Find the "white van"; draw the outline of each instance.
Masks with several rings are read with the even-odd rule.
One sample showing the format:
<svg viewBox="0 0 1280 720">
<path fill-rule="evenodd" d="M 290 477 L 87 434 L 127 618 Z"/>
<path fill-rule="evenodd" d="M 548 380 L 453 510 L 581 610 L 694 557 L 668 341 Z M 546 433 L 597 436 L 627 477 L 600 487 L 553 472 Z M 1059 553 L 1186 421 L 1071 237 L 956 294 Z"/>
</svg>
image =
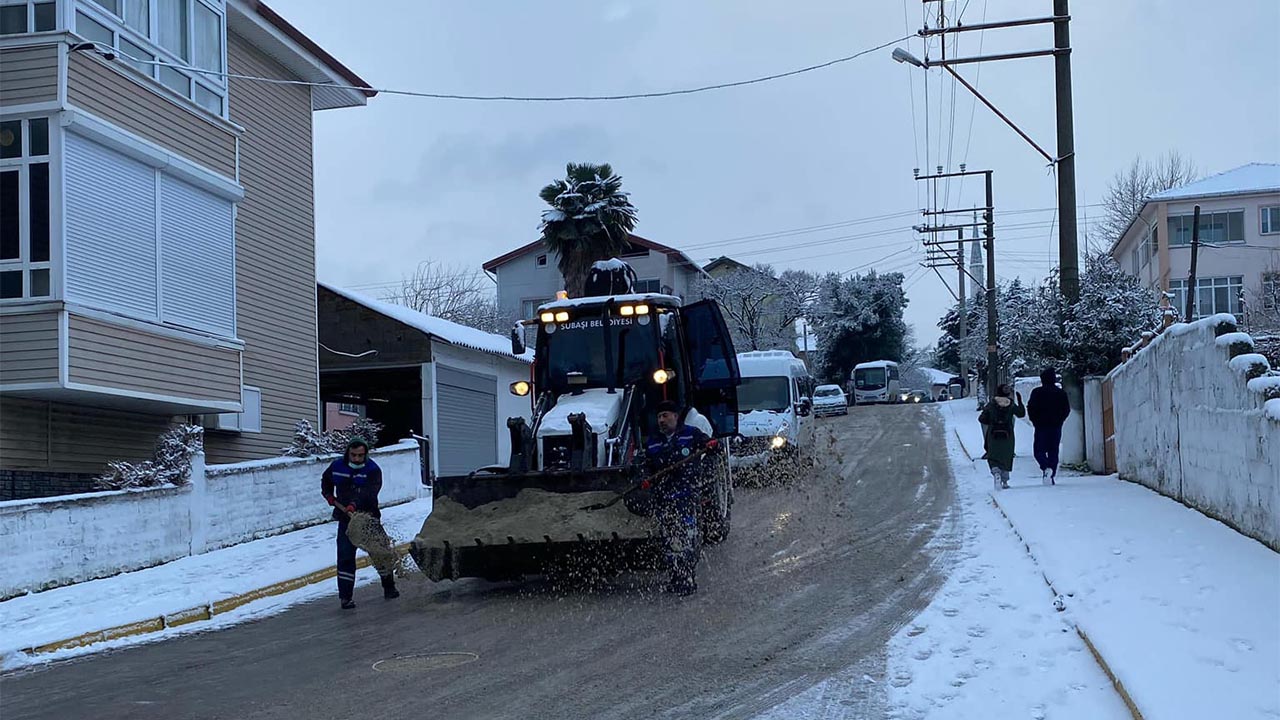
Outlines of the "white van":
<svg viewBox="0 0 1280 720">
<path fill-rule="evenodd" d="M 793 456 L 803 450 L 805 431 L 812 410 L 811 399 L 804 394 L 808 373 L 804 363 L 786 350 L 742 352 L 737 355 L 741 381 L 737 391 L 740 437 L 734 448 L 735 459 L 744 464 L 758 463 L 776 456 Z"/>
<path fill-rule="evenodd" d="M 854 404 L 887 403 L 896 403 L 900 401 L 900 380 L 898 363 L 886 360 L 879 360 L 856 365 L 850 376 L 850 397 Z"/>
</svg>

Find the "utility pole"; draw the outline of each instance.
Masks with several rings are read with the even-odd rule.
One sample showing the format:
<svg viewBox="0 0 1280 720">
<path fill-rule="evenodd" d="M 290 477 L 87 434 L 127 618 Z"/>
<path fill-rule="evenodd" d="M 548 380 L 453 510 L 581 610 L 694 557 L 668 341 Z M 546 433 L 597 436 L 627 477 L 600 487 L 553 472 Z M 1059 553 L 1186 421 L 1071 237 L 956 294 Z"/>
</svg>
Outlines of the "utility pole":
<svg viewBox="0 0 1280 720">
<path fill-rule="evenodd" d="M 924 68 L 941 67 L 1023 138 L 1057 171 L 1058 183 L 1059 249 L 1060 287 L 1064 299 L 1070 304 L 1079 298 L 1079 272 L 1076 206 L 1074 139 L 1072 104 L 1072 85 L 1070 67 L 1069 0 L 1053 0 L 1054 14 L 1049 17 L 1038 17 L 1004 21 L 944 26 L 940 13 L 939 27 L 922 29 L 916 34 L 923 39 L 957 33 L 1052 24 L 1054 28 L 1054 45 L 1052 49 L 1035 50 L 964 57 L 943 57 L 939 60 L 931 60 L 927 55 L 922 61 L 901 48 L 893 52 L 894 59 Z M 1055 57 L 1055 86 L 1057 125 L 1057 158 L 1048 153 L 955 70 L 955 66 L 974 63 L 1051 56 Z M 922 0 L 927 3 L 946 0 Z"/>
<path fill-rule="evenodd" d="M 944 217 L 940 224 L 924 224 L 913 227 L 919 234 L 937 237 L 936 233 L 959 230 L 956 240 L 925 240 L 926 258 L 922 265 L 938 272 L 939 268 L 955 265 L 963 275 L 969 273 L 964 264 L 964 248 L 967 242 L 983 242 L 987 253 L 987 279 L 985 287 L 987 310 L 987 397 L 993 396 L 999 376 L 998 339 L 994 253 L 994 223 L 993 170 L 969 171 L 963 169 L 958 172 L 939 172 L 934 175 L 916 175 L 916 180 L 935 182 L 940 179 L 978 175 L 984 176 L 986 196 L 982 222 L 948 224 L 944 216 L 970 212 L 971 211 L 923 210 L 925 217 Z M 960 303 L 962 336 L 967 333 L 967 321 L 964 310 L 966 306 L 962 289 L 957 299 Z M 966 226 L 975 228 L 972 239 L 965 240 L 963 230 Z M 980 239 L 976 231 L 978 227 L 985 227 L 985 238 Z M 955 256 L 948 246 L 951 242 L 957 245 Z"/>
<path fill-rule="evenodd" d="M 1187 285 L 1186 316 L 1183 321 L 1192 322 L 1196 311 L 1197 279 L 1197 266 L 1199 243 L 1199 232 L 1200 206 L 1195 205 L 1193 215 L 1193 225 L 1191 245 L 1191 256 L 1189 274 Z"/>
<path fill-rule="evenodd" d="M 965 259 L 964 228 L 958 229 L 957 258 L 958 280 L 959 320 L 960 353 L 959 370 L 962 388 L 968 389 L 968 377 L 966 356 L 964 350 L 967 338 L 967 298 L 964 263 Z"/>
<path fill-rule="evenodd" d="M 988 170 L 985 173 L 985 186 L 987 207 L 985 211 L 986 227 L 987 277 L 987 291 L 986 295 L 988 343 L 987 349 L 988 391 L 987 398 L 995 397 L 995 391 L 998 384 L 999 374 L 996 280 L 994 249 L 993 179 L 992 171 Z"/>
<path fill-rule="evenodd" d="M 1079 300 L 1079 273 L 1076 207 L 1075 161 L 1070 53 L 1068 0 L 1054 0 L 1054 17 L 1064 19 L 1054 23 L 1055 85 L 1057 125 L 1057 160 L 1060 282 L 1062 294 L 1069 305 Z"/>
</svg>

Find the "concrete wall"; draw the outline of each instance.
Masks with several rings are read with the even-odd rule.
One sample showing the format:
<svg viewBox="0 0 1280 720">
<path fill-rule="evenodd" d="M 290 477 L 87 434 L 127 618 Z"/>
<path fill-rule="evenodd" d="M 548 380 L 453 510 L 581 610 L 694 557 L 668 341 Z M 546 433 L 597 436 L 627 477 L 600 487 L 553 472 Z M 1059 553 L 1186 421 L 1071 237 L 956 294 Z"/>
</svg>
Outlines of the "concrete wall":
<svg viewBox="0 0 1280 720">
<path fill-rule="evenodd" d="M 1120 477 L 1152 488 L 1225 523 L 1275 549 L 1280 549 L 1280 416 L 1271 416 L 1264 410 L 1264 393 L 1247 388 L 1245 370 L 1254 357 L 1261 368 L 1267 362 L 1260 356 L 1230 358 L 1232 340 L 1247 347 L 1242 334 L 1221 338 L 1216 336 L 1234 330 L 1234 318 L 1217 315 L 1191 324 L 1176 324 L 1113 371 L 1117 465 Z"/>
<path fill-rule="evenodd" d="M 331 511 L 320 497 L 319 477 L 331 458 L 278 459 L 205 467 L 203 456 L 196 456 L 189 485 L 133 491 L 112 491 L 44 499 L 0 502 L 0 545 L 6 548 L 5 572 L 0 577 L 0 599 L 156 565 L 182 557 L 328 520 Z M 421 487 L 417 444 L 410 442 L 376 450 L 373 455 L 384 471 L 384 487 L 379 498 L 384 505 L 411 500 L 426 490 Z"/>
<path fill-rule="evenodd" d="M 1082 418 L 1084 426 L 1085 457 L 1090 470 L 1097 474 L 1105 474 L 1105 441 L 1103 429 L 1102 390 L 1103 378 L 1094 376 L 1084 378 L 1084 412 Z"/>
</svg>

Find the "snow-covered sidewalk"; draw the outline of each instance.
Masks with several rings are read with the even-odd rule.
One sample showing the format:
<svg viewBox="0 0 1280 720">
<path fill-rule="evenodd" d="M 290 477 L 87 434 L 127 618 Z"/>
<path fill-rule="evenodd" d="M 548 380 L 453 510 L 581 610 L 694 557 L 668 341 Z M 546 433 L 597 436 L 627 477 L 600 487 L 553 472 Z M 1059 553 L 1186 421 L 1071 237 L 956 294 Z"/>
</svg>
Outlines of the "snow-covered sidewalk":
<svg viewBox="0 0 1280 720">
<path fill-rule="evenodd" d="M 972 464 L 948 423 L 946 437 L 932 440 L 946 443 L 951 456 L 955 487 L 955 532 L 938 535 L 934 550 L 949 558 L 950 574 L 929 606 L 889 642 L 885 682 L 889 705 L 887 717 L 902 720 L 1016 718 L 1035 720 L 1129 720 L 1131 715 L 1067 617 L 1054 609 L 1054 596 L 1024 546 L 990 499 L 991 478 L 987 471 Z"/>
<path fill-rule="evenodd" d="M 335 560 L 335 524 L 331 522 L 174 561 L 154 567 L 14 598 L 0 603 L 0 670 L 10 670 L 39 661 L 62 659 L 84 653 L 220 627 L 278 611 L 293 604 L 325 595 L 337 595 L 332 577 L 277 595 L 264 596 L 241 605 L 245 595 L 333 568 Z M 383 509 L 383 522 L 392 538 L 403 544 L 419 531 L 432 506 L 429 497 Z M 33 655 L 23 651 L 134 623 L 143 632 L 82 646 Z M 358 585 L 376 580 L 376 572 L 370 567 L 357 572 Z M 173 627 L 158 628 L 160 617 Z"/>
<path fill-rule="evenodd" d="M 1181 718 L 1280 719 L 1280 554 L 1216 521 L 1141 486 L 1111 477 L 1060 475 L 1056 487 L 1043 487 L 1031 452 L 1032 428 L 1022 421 L 1017 428 L 1017 457 L 1010 489 L 995 494 L 998 505 L 1026 543 L 1048 581 L 1064 598 L 1065 614 L 1088 637 L 1146 720 L 1173 720 Z M 982 454 L 981 432 L 973 400 L 962 400 L 941 406 L 948 426 L 975 460 L 972 465 L 991 488 Z"/>
</svg>

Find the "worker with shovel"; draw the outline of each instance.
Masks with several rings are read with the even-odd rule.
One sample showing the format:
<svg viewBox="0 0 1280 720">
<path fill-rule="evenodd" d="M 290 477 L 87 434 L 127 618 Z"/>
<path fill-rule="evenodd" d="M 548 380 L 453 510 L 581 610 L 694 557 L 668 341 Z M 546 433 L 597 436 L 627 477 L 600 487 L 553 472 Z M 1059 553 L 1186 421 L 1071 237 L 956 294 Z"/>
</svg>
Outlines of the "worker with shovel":
<svg viewBox="0 0 1280 720">
<path fill-rule="evenodd" d="M 373 518 L 380 518 L 378 496 L 382 483 L 382 470 L 369 456 L 368 443 L 362 438 L 354 437 L 349 440 L 343 457 L 332 462 L 322 475 L 322 493 L 327 502 L 334 507 L 333 518 L 339 522 L 337 537 L 337 583 L 342 609 L 355 609 L 353 597 L 356 567 L 356 545 L 348 535 L 349 525 L 356 513 L 365 513 Z M 391 569 L 379 567 L 385 599 L 393 599 L 399 596 Z"/>
<path fill-rule="evenodd" d="M 702 463 L 696 456 L 718 449 L 718 442 L 698 429 L 683 423 L 679 406 L 671 401 L 662 401 L 657 406 L 658 433 L 651 437 L 646 444 L 647 469 L 656 478 L 652 486 L 655 514 L 671 570 L 671 580 L 667 591 L 682 596 L 692 595 L 697 590 L 695 570 L 702 549 L 697 519 L 703 471 Z"/>
</svg>

